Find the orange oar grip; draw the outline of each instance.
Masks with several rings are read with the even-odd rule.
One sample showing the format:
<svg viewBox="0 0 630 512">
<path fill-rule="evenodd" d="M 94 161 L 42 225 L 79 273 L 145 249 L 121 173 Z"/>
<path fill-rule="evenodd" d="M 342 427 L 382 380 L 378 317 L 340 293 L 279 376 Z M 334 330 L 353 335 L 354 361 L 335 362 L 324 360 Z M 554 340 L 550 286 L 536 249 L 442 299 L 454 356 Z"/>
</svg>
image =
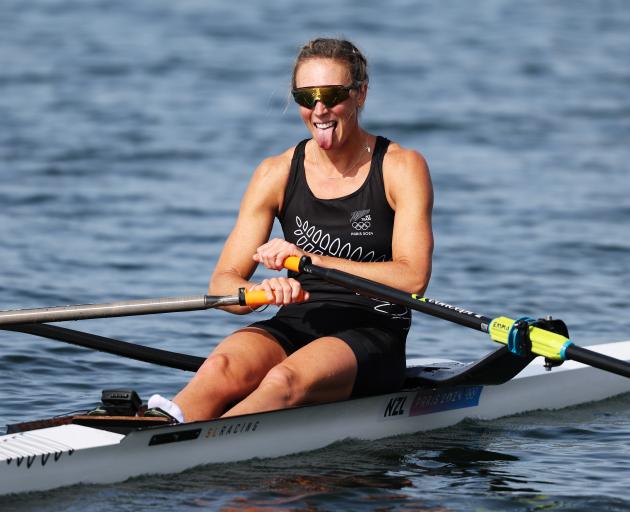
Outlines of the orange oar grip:
<svg viewBox="0 0 630 512">
<path fill-rule="evenodd" d="M 270 300 L 264 290 L 259 290 L 247 291 L 242 288 L 239 291 L 239 304 L 243 306 L 255 307 L 268 304 L 275 304 L 275 299 Z M 301 289 L 296 302 L 303 302 L 305 292 Z"/>
<path fill-rule="evenodd" d="M 255 307 L 267 304 L 272 304 L 276 300 L 267 298 L 267 293 L 263 290 L 255 290 L 251 291 L 243 291 L 243 300 L 240 305 L 245 305 Z"/>
<path fill-rule="evenodd" d="M 300 267 L 300 257 L 294 256 L 290 256 L 285 259 L 283 265 L 285 268 L 294 272 L 300 272 L 299 265 Z"/>
</svg>

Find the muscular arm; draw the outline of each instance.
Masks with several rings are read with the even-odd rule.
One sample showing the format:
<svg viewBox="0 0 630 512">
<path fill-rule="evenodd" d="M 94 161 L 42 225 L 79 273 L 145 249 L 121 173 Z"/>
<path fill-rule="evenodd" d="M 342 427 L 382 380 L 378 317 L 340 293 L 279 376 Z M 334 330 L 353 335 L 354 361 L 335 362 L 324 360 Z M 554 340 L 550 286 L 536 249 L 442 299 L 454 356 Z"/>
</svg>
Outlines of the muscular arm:
<svg viewBox="0 0 630 512">
<path fill-rule="evenodd" d="M 241 202 L 239 213 L 236 223 L 227 239 L 209 284 L 209 293 L 219 295 L 232 295 L 241 287 L 251 288 L 256 285 L 249 281 L 255 270 L 257 263 L 251 258 L 258 247 L 267 241 L 273 225 L 274 218 L 280 206 L 288 175 L 288 164 L 286 154 L 267 159 L 256 169 Z M 236 306 L 224 308 L 228 311 L 239 314 L 250 312 L 249 308 Z"/>
<path fill-rule="evenodd" d="M 413 293 L 423 294 L 430 279 L 433 247 L 433 238 L 431 220 L 433 201 L 433 192 L 428 168 L 425 161 L 419 153 L 404 149 L 393 143 L 385 158 L 383 166 L 387 198 L 395 212 L 392 246 L 392 262 L 358 262 L 327 256 L 312 255 L 313 263 L 330 268 L 334 268 Z"/>
</svg>

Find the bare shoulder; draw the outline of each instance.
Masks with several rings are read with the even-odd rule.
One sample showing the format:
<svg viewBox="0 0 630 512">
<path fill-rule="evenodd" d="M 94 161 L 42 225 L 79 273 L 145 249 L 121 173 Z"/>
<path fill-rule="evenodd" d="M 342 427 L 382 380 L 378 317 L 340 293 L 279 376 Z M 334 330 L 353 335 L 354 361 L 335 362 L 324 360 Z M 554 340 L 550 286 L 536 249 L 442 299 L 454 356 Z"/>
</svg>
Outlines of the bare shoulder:
<svg viewBox="0 0 630 512">
<path fill-rule="evenodd" d="M 432 201 L 432 187 L 429 170 L 426 160 L 420 152 L 402 147 L 397 143 L 391 142 L 383 161 L 383 174 L 388 201 L 395 207 L 396 200 L 402 193 L 411 193 L 417 196 L 419 195 L 425 197 L 428 201 Z"/>
<path fill-rule="evenodd" d="M 272 204 L 274 209 L 279 209 L 284 196 L 284 192 L 288 179 L 293 152 L 295 151 L 293 147 L 280 154 L 265 158 L 258 166 L 253 173 L 247 192 L 248 199 L 257 198 L 257 202 L 261 202 Z"/>
<path fill-rule="evenodd" d="M 283 153 L 265 158 L 259 165 L 254 172 L 253 179 L 265 183 L 269 182 L 271 183 L 284 180 L 284 182 L 288 178 L 294 147 L 288 149 Z"/>
<path fill-rule="evenodd" d="M 393 170 L 398 173 L 424 174 L 428 174 L 428 166 L 426 161 L 422 154 L 417 151 L 405 148 L 395 142 L 391 142 L 385 155 L 383 165 L 384 171 L 388 172 Z"/>
</svg>

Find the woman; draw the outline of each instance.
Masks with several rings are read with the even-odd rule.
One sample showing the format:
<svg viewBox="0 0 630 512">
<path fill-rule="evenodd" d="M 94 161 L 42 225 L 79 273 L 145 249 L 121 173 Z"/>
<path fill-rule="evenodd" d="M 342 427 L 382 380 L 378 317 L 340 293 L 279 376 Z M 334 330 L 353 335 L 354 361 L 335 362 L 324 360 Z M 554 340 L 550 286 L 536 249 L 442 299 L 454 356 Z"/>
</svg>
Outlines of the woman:
<svg viewBox="0 0 630 512">
<path fill-rule="evenodd" d="M 228 336 L 215 349 L 188 384 L 171 402 L 155 394 L 149 401 L 149 407 L 159 407 L 183 422 L 271 410 L 307 403 L 333 401 L 361 395 L 393 391 L 402 385 L 405 365 L 405 341 L 412 317 L 408 309 L 360 296 L 307 275 L 271 278 L 255 284 L 249 280 L 258 264 L 280 271 L 285 257 L 308 255 L 316 265 L 337 269 L 411 292 L 423 294 L 430 276 L 433 241 L 431 226 L 432 188 L 427 166 L 421 155 L 363 130 L 358 115 L 366 100 L 368 88 L 367 62 L 359 50 L 347 40 L 317 39 L 303 46 L 295 62 L 292 81 L 293 95 L 311 138 L 277 156 L 264 160 L 256 170 L 243 199 L 236 225 L 227 240 L 210 283 L 210 294 L 232 294 L 240 287 L 266 290 L 268 297 L 281 307 L 275 317 L 255 323 Z M 268 240 L 275 216 L 280 220 L 285 239 Z M 250 312 L 249 308 L 229 307 L 228 311 L 241 314 Z"/>
</svg>

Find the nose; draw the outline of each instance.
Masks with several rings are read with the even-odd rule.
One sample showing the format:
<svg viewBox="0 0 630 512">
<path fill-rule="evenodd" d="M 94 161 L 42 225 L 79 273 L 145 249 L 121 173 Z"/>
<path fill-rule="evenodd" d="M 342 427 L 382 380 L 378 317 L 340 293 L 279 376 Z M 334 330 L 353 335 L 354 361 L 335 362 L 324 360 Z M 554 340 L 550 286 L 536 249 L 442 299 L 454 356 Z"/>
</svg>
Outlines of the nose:
<svg viewBox="0 0 630 512">
<path fill-rule="evenodd" d="M 323 102 L 318 100 L 313 110 L 314 114 L 320 115 L 326 112 L 327 108 L 324 104 Z"/>
</svg>

